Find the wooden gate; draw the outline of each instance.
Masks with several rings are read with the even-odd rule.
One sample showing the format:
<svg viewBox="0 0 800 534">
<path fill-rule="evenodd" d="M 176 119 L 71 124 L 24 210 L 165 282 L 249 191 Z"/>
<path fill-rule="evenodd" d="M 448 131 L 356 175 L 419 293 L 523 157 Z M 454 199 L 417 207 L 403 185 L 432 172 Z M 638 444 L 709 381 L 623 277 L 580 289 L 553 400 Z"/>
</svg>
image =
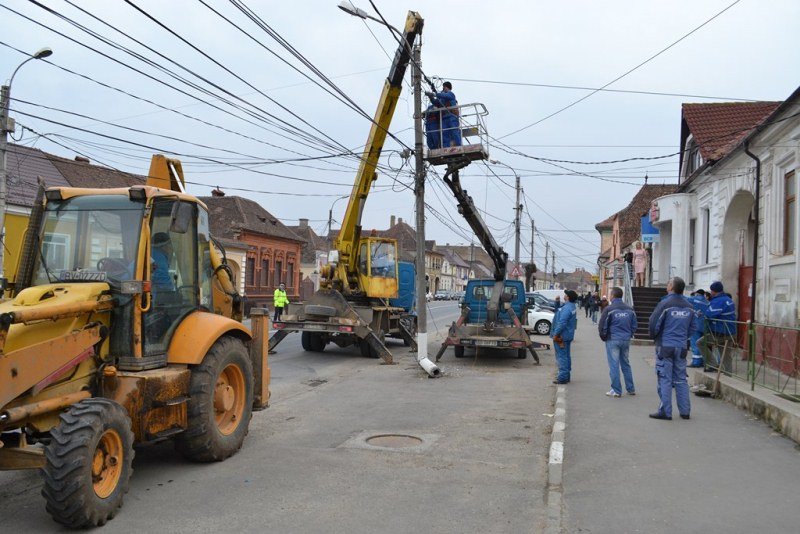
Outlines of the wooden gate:
<svg viewBox="0 0 800 534">
<path fill-rule="evenodd" d="M 753 266 L 746 266 L 740 265 L 738 276 L 738 297 L 737 320 L 743 323 L 754 319 L 751 315 L 751 305 L 754 297 L 751 285 L 752 284 Z M 740 346 L 745 346 L 746 327 L 742 324 L 738 330 L 738 339 Z"/>
</svg>

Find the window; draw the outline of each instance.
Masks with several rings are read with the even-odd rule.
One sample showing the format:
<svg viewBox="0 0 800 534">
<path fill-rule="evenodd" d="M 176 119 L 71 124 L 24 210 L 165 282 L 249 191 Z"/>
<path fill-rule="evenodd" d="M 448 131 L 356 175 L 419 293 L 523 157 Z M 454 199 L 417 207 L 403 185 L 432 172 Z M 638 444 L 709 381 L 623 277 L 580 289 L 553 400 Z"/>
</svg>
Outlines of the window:
<svg viewBox="0 0 800 534">
<path fill-rule="evenodd" d="M 292 288 L 294 287 L 294 265 L 292 262 L 288 262 L 290 263 L 287 263 L 287 268 L 286 283 L 287 287 Z"/>
<path fill-rule="evenodd" d="M 784 180 L 784 239 L 783 248 L 784 254 L 791 254 L 795 251 L 796 229 L 796 192 L 797 188 L 795 172 L 791 171 L 785 175 Z"/>
<path fill-rule="evenodd" d="M 265 288 L 269 286 L 269 268 L 270 270 L 269 260 L 262 259 L 261 264 L 261 274 L 260 279 L 261 277 L 260 283 L 261 287 Z"/>
<path fill-rule="evenodd" d="M 43 241 L 43 250 L 46 250 L 45 257 L 48 268 L 52 270 L 62 270 L 67 269 L 67 254 L 70 244 L 70 235 L 64 234 L 51 234 L 45 233 Z"/>
<path fill-rule="evenodd" d="M 701 210 L 702 216 L 702 225 L 703 233 L 701 245 L 702 246 L 701 251 L 702 264 L 707 265 L 709 262 L 710 234 L 710 211 L 707 207 Z"/>
<path fill-rule="evenodd" d="M 246 271 L 245 275 L 246 285 L 251 286 L 255 285 L 255 257 L 248 257 L 246 264 Z"/>
<path fill-rule="evenodd" d="M 275 276 L 273 282 L 276 287 L 283 282 L 283 275 L 282 270 L 283 266 L 281 261 L 275 261 Z"/>
</svg>

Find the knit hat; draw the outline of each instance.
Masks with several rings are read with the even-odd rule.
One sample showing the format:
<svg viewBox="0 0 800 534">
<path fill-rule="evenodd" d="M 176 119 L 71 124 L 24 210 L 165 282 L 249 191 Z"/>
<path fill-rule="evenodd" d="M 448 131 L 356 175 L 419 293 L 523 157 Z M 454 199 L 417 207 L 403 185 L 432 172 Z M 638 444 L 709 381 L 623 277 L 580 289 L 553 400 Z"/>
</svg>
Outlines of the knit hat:
<svg viewBox="0 0 800 534">
<path fill-rule="evenodd" d="M 723 284 L 719 281 L 714 281 L 710 286 L 710 290 L 716 293 L 722 293 L 724 289 Z"/>
</svg>

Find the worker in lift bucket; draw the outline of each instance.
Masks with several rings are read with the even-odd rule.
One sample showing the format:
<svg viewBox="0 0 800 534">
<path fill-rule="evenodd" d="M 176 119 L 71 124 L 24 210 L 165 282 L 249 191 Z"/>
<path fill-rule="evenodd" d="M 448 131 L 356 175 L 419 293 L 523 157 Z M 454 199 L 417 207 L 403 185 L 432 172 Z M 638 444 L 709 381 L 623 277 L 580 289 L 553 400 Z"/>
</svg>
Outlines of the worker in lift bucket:
<svg viewBox="0 0 800 534">
<path fill-rule="evenodd" d="M 426 95 L 430 98 L 435 110 L 439 113 L 440 117 L 441 135 L 441 146 L 445 147 L 460 146 L 462 143 L 459 118 L 458 102 L 455 95 L 452 91 L 452 85 L 449 81 L 443 82 L 442 91 L 438 92 L 426 92 Z"/>
</svg>

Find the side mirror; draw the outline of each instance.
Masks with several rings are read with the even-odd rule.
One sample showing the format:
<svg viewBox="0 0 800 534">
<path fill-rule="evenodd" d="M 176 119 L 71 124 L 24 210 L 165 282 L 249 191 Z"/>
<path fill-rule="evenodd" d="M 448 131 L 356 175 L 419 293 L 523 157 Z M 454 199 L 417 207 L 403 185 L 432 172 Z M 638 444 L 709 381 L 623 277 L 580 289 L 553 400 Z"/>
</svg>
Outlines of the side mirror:
<svg viewBox="0 0 800 534">
<path fill-rule="evenodd" d="M 169 230 L 173 233 L 184 234 L 188 231 L 194 215 L 194 207 L 192 203 L 183 201 L 177 201 L 173 206 L 171 214 L 171 221 Z"/>
</svg>

